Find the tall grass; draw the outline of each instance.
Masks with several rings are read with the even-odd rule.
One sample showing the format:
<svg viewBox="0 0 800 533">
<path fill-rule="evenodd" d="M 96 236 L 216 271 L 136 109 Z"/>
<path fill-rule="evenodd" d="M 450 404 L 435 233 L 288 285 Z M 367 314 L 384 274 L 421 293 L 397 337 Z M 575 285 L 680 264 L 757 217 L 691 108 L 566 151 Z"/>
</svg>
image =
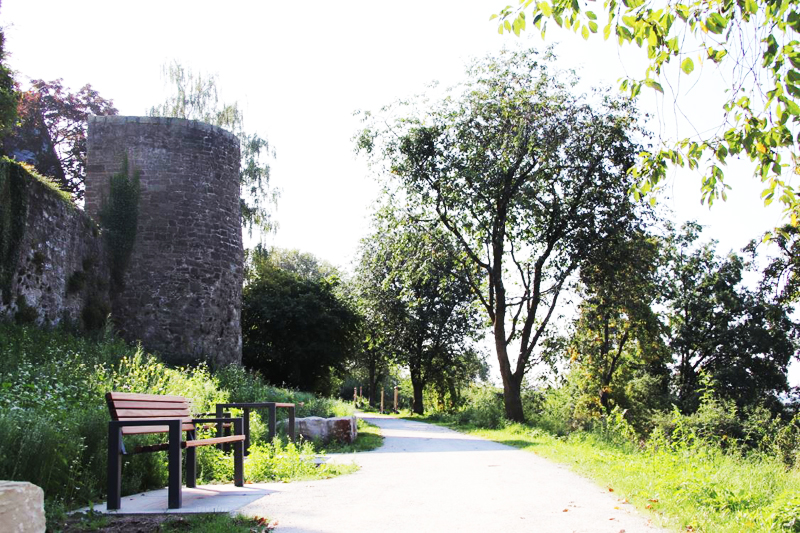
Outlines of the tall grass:
<svg viewBox="0 0 800 533">
<path fill-rule="evenodd" d="M 0 323 L 0 479 L 29 481 L 43 488 L 49 512 L 102 500 L 105 495 L 108 414 L 103 394 L 111 390 L 143 393 L 176 394 L 192 398 L 194 412 L 212 412 L 216 402 L 247 401 L 302 402 L 298 416 L 351 414 L 353 409 L 342 401 L 315 398 L 309 394 L 268 386 L 262 378 L 239 367 L 225 368 L 213 373 L 205 366 L 172 368 L 139 348 L 129 346 L 109 334 L 99 339 L 79 338 L 62 331 L 49 331 Z M 250 481 L 276 480 L 315 475 L 325 477 L 337 474 L 336 467 L 315 469 L 308 460 L 315 452 L 309 444 L 296 446 L 280 442 L 258 444 L 266 435 L 266 424 L 254 413 L 252 434 L 254 443 L 246 474 Z M 127 494 L 164 486 L 167 478 L 166 453 L 147 453 L 126 458 L 123 475 L 123 493 Z M 232 480 L 232 458 L 211 447 L 202 447 L 198 453 L 198 476 L 200 482 Z M 160 436 L 141 436 L 141 441 L 158 440 Z M 287 463 L 298 463 L 289 470 Z"/>
</svg>

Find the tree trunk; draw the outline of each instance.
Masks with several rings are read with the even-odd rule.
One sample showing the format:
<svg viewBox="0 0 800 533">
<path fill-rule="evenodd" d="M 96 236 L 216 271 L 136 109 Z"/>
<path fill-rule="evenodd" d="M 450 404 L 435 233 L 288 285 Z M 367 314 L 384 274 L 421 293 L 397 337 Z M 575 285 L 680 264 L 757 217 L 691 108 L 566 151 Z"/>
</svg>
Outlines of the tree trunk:
<svg viewBox="0 0 800 533">
<path fill-rule="evenodd" d="M 419 374 L 416 378 L 413 372 L 411 378 L 413 389 L 413 412 L 420 415 L 424 414 L 423 393 L 424 384 Z"/>
<path fill-rule="evenodd" d="M 524 423 L 524 416 L 521 399 L 521 389 L 522 373 L 518 376 L 511 372 L 505 340 L 505 330 L 504 325 L 496 320 L 494 330 L 495 344 L 504 390 L 504 405 L 507 418 L 512 421 Z"/>
<path fill-rule="evenodd" d="M 512 421 L 522 423 L 525 421 L 521 397 L 521 380 L 512 374 L 508 381 L 504 380 L 504 402 L 506 414 L 506 418 Z"/>
<path fill-rule="evenodd" d="M 371 406 L 373 406 L 374 398 L 374 392 L 376 388 L 376 363 L 375 358 L 371 358 L 369 364 L 368 403 Z"/>
</svg>

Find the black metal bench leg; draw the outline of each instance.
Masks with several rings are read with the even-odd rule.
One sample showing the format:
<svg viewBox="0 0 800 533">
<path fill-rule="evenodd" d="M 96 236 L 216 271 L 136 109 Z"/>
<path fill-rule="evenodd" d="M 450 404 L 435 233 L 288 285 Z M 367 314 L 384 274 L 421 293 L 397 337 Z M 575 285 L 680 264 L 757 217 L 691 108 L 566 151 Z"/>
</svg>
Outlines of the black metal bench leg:
<svg viewBox="0 0 800 533">
<path fill-rule="evenodd" d="M 238 441 L 233 444 L 234 464 L 234 485 L 241 488 L 244 484 L 244 473 L 243 469 L 244 457 L 244 441 Z M 240 435 L 243 433 L 242 420 L 240 419 L 234 421 L 234 430 L 235 434 Z"/>
<path fill-rule="evenodd" d="M 121 475 L 122 465 L 121 442 L 121 432 L 119 428 L 109 425 L 108 444 L 107 484 L 107 510 L 119 510 L 121 507 Z"/>
<path fill-rule="evenodd" d="M 243 419 L 244 429 L 243 429 L 245 437 L 244 446 L 244 456 L 249 455 L 250 437 L 250 408 L 243 408 Z"/>
<path fill-rule="evenodd" d="M 287 432 L 289 437 L 292 442 L 295 442 L 295 408 L 296 407 L 292 406 L 288 408 L 289 415 L 288 418 L 288 425 Z"/>
<path fill-rule="evenodd" d="M 193 447 L 191 448 L 187 448 L 186 453 L 186 484 L 187 488 L 196 488 L 196 456 L 197 450 Z M 190 434 L 191 439 L 197 438 L 193 430 Z"/>
<path fill-rule="evenodd" d="M 276 436 L 276 407 L 274 403 L 268 406 L 268 417 L 269 415 L 268 424 L 268 437 L 270 444 Z"/>
<path fill-rule="evenodd" d="M 217 422 L 216 431 L 216 436 L 221 437 L 224 435 L 223 422 Z M 220 406 L 216 406 L 216 418 L 223 418 L 223 408 Z M 223 450 L 223 444 L 216 444 L 216 449 Z"/>
<path fill-rule="evenodd" d="M 182 434 L 180 421 L 170 422 L 169 427 L 168 471 L 168 509 L 179 509 L 182 505 L 182 475 L 181 444 Z"/>
</svg>

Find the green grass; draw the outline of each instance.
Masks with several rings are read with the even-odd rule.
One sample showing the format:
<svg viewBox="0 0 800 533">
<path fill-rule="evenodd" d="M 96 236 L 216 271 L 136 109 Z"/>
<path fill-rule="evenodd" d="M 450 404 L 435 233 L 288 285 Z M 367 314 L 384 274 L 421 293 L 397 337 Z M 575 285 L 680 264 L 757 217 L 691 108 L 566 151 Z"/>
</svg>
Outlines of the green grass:
<svg viewBox="0 0 800 533">
<path fill-rule="evenodd" d="M 330 443 L 322 447 L 321 453 L 349 453 L 370 451 L 376 449 L 382 445 L 383 439 L 379 427 L 358 418 L 358 435 L 356 440 L 353 444 L 339 443 Z"/>
<path fill-rule="evenodd" d="M 554 436 L 538 428 L 519 424 L 508 424 L 505 428 L 490 430 L 449 423 L 444 425 L 518 448 L 564 464 L 613 491 L 618 498 L 632 504 L 656 523 L 673 530 L 721 533 L 750 531 L 755 532 L 800 532 L 800 472 L 797 468 L 787 471 L 779 460 L 761 455 L 744 456 L 723 453 L 719 448 L 691 437 L 671 442 L 654 436 L 644 448 L 621 438 L 589 432 L 576 432 L 566 438 Z M 418 421 L 426 418 L 412 417 Z"/>
<path fill-rule="evenodd" d="M 165 523 L 162 529 L 164 533 L 180 532 L 203 533 L 234 533 L 238 532 L 245 533 L 266 530 L 269 520 L 262 518 L 251 518 L 239 516 L 233 517 L 226 514 L 202 514 L 200 515 L 190 515 L 176 519 L 170 520 Z"/>
<path fill-rule="evenodd" d="M 230 516 L 224 513 L 216 514 L 197 514 L 180 516 L 170 515 L 124 515 L 118 516 L 91 514 L 75 515 L 64 521 L 48 531 L 60 531 L 64 533 L 86 533 L 93 532 L 102 533 L 106 531 L 117 533 L 121 531 L 136 531 L 140 533 L 177 533 L 181 532 L 200 533 L 265 533 L 274 529 L 276 525 L 267 518 L 259 517 Z"/>
</svg>

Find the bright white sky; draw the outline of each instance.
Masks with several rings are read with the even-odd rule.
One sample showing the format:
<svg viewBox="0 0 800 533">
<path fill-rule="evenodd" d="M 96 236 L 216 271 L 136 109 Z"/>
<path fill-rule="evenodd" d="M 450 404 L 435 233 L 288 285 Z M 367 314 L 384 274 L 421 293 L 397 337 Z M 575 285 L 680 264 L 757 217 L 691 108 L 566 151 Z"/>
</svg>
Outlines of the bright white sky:
<svg viewBox="0 0 800 533">
<path fill-rule="evenodd" d="M 352 138 L 359 126 L 354 110 L 371 110 L 423 91 L 434 79 L 449 87 L 461 80 L 466 62 L 510 46 L 546 46 L 535 30 L 520 37 L 498 34 L 490 15 L 503 7 L 508 0 L 437 0 L 310 2 L 249 1 L 231 2 L 187 1 L 4 0 L 0 9 L 0 23 L 5 28 L 7 59 L 23 86 L 31 79 L 63 79 L 66 86 L 76 90 L 88 82 L 105 98 L 112 98 L 121 115 L 144 115 L 149 107 L 164 100 L 168 92 L 161 78 L 161 66 L 174 58 L 196 70 L 219 75 L 222 101 L 238 101 L 245 111 L 246 129 L 267 137 L 278 156 L 272 163 L 272 184 L 282 192 L 276 215 L 280 228 L 276 235 L 265 238 L 267 244 L 300 249 L 347 269 L 352 261 L 360 239 L 367 233 L 370 208 L 379 190 L 364 161 L 354 154 Z M 675 211 L 678 223 L 693 218 L 707 227 L 705 236 L 720 240 L 719 253 L 736 250 L 780 222 L 780 209 L 765 209 L 758 198 L 761 188 L 746 164 L 725 171 L 732 188 L 728 202 L 715 205 L 711 211 L 699 204 L 699 180 L 694 175 L 677 175 L 662 203 Z M 546 42 L 562 41 L 557 50 L 562 68 L 577 68 L 586 88 L 595 85 L 616 86 L 616 80 L 627 73 L 637 77 L 644 71 L 641 50 L 622 50 L 596 36 L 587 42 L 577 36 L 560 33 L 553 26 Z M 713 81 L 690 89 L 686 114 L 700 130 L 713 124 L 721 106 L 719 84 Z M 658 103 L 650 94 L 639 103 L 643 111 L 661 117 L 666 125 L 676 124 L 671 103 Z M 681 119 L 682 135 L 691 134 Z"/>
</svg>

